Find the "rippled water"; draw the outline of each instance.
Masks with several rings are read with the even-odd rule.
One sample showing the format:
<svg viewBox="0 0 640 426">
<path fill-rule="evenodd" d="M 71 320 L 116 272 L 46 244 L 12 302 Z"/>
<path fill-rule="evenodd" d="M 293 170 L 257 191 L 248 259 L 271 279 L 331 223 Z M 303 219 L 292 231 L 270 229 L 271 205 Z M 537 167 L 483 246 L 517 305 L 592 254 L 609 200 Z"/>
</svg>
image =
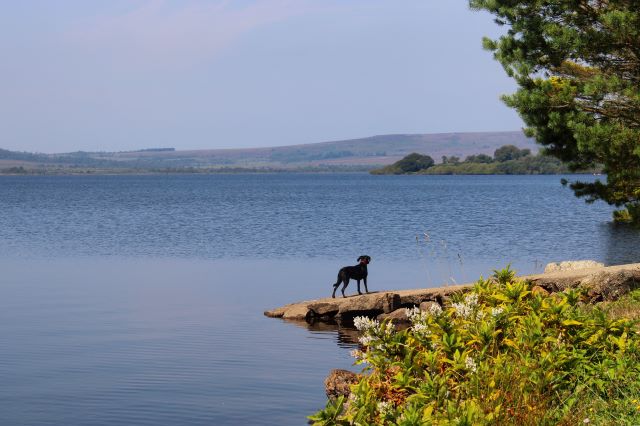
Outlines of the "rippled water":
<svg viewBox="0 0 640 426">
<path fill-rule="evenodd" d="M 587 206 L 559 185 L 560 176 L 410 177 L 376 177 L 365 175 L 283 175 L 42 177 L 0 177 L 0 378 L 0 409 L 2 424 L 21 425 L 176 425 L 249 424 L 304 425 L 306 416 L 324 404 L 323 379 L 331 368 L 352 368 L 348 352 L 354 340 L 348 329 L 337 332 L 330 327 L 294 324 L 263 317 L 263 310 L 293 301 L 328 295 L 337 269 L 364 253 L 372 256 L 370 286 L 373 290 L 431 286 L 447 281 L 469 281 L 511 261 L 522 272 L 537 272 L 547 261 L 586 258 L 612 263 L 639 261 L 640 236 L 635 230 L 610 224 L 611 208 L 597 204 Z"/>
</svg>

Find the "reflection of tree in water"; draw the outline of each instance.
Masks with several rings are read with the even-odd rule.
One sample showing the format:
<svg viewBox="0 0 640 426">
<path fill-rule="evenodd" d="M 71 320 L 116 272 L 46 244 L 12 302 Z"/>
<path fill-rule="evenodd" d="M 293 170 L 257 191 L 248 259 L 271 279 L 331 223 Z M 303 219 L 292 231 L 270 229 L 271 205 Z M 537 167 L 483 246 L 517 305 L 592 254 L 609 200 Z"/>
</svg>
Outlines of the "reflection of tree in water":
<svg viewBox="0 0 640 426">
<path fill-rule="evenodd" d="M 603 232 L 605 235 L 606 246 L 604 263 L 607 265 L 614 265 L 640 262 L 640 229 L 627 224 L 608 223 L 603 226 Z"/>
</svg>

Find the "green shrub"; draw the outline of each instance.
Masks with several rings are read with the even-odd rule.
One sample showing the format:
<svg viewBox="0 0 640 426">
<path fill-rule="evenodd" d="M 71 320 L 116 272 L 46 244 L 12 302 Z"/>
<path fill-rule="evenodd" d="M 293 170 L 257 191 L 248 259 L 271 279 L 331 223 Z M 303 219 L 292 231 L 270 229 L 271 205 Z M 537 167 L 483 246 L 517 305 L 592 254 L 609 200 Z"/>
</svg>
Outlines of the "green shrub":
<svg viewBox="0 0 640 426">
<path fill-rule="evenodd" d="M 370 174 L 404 174 L 413 173 L 430 168 L 435 164 L 433 158 L 427 155 L 423 155 L 418 153 L 411 153 L 400 160 L 392 164 L 379 169 L 371 170 Z"/>
<path fill-rule="evenodd" d="M 635 203 L 628 203 L 626 207 L 620 210 L 613 211 L 614 222 L 621 223 L 631 223 L 636 226 L 640 226 L 640 201 Z"/>
<path fill-rule="evenodd" d="M 455 425 L 511 424 L 517 425 L 596 424 L 640 424 L 640 339 L 631 320 L 612 319 L 600 308 L 583 308 L 577 291 L 545 295 L 531 292 L 529 284 L 515 279 L 512 270 L 496 271 L 495 279 L 478 281 L 469 292 L 455 295 L 443 310 L 436 306 L 426 313 L 415 308 L 408 311 L 412 326 L 399 332 L 389 323 L 358 317 L 354 323 L 361 333 L 362 350 L 354 351 L 356 363 L 365 365 L 365 372 L 346 402 L 341 400 L 310 417 L 314 424 Z"/>
</svg>

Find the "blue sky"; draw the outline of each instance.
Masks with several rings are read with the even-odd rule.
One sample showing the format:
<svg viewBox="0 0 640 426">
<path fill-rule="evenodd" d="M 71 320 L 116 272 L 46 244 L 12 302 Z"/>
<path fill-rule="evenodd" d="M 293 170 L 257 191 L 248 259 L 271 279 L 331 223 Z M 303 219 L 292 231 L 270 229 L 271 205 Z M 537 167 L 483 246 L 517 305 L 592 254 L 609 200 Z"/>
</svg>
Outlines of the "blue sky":
<svg viewBox="0 0 640 426">
<path fill-rule="evenodd" d="M 0 148 L 42 152 L 127 150 L 154 147 L 174 147 L 178 149 L 233 148 L 300 144 L 384 134 L 517 130 L 523 126 L 520 118 L 500 102 L 499 95 L 516 90 L 490 52 L 482 50 L 481 37 L 498 35 L 500 30 L 488 14 L 470 11 L 466 1 L 404 0 L 41 0 L 0 1 Z"/>
</svg>

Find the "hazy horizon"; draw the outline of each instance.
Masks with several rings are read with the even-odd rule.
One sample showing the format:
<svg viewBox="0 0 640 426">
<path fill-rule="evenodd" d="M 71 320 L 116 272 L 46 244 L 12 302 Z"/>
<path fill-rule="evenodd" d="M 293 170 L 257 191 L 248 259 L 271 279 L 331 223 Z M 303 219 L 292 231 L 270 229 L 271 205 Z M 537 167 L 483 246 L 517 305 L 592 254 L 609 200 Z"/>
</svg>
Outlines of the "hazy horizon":
<svg viewBox="0 0 640 426">
<path fill-rule="evenodd" d="M 253 146 L 201 148 L 179 148 L 171 146 L 151 146 L 139 148 L 134 148 L 123 150 L 114 150 L 88 151 L 84 150 L 66 151 L 47 152 L 41 151 L 15 150 L 9 150 L 16 152 L 23 152 L 39 154 L 61 154 L 77 152 L 93 152 L 97 153 L 102 152 L 132 152 L 149 150 L 150 151 L 155 150 L 174 149 L 177 151 L 199 151 L 222 150 L 239 150 L 274 149 L 320 144 L 331 144 L 343 142 L 357 141 L 383 137 L 384 138 L 396 136 L 428 136 L 451 135 L 503 133 L 511 133 L 522 132 L 522 128 L 517 130 L 507 130 L 495 132 L 490 131 L 476 132 L 472 131 L 464 132 L 419 133 L 413 134 L 402 134 L 402 133 L 378 135 L 372 135 L 348 139 L 341 139 L 310 142 L 298 144 L 263 146 Z M 6 148 L 0 145 L 0 149 L 6 149 Z"/>
<path fill-rule="evenodd" d="M 0 71 L 0 140 L 0 148 L 29 152 L 122 151 L 171 146 L 179 150 L 271 147 L 361 138 L 375 135 L 515 131 L 522 127 L 521 119 L 498 99 L 501 94 L 513 92 L 516 86 L 481 44 L 482 36 L 496 37 L 500 30 L 488 14 L 469 11 L 466 1 L 440 3 L 410 0 L 401 4 L 387 0 L 305 0 L 179 1 L 167 0 L 57 1 L 32 0 L 23 2 L 5 2 L 0 8 L 0 50 L 4 58 Z"/>
</svg>

